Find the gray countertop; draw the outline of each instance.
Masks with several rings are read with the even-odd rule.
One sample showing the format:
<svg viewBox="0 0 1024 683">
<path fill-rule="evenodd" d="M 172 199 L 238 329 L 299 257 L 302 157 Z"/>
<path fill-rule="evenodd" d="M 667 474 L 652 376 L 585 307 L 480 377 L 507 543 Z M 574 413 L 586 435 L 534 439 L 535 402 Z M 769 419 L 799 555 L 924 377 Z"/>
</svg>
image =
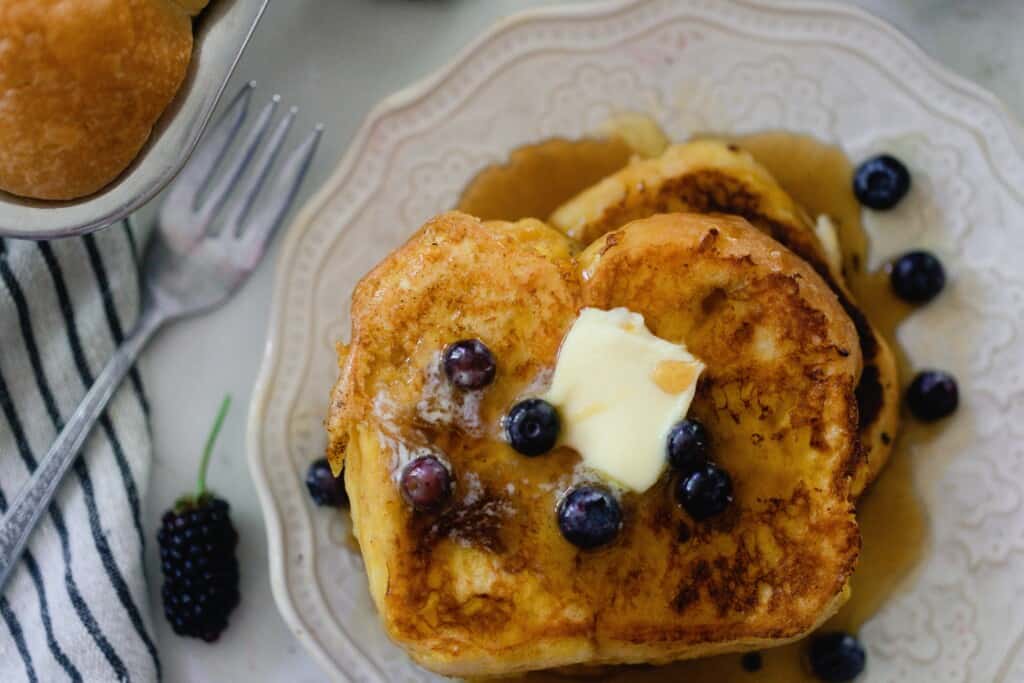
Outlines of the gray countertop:
<svg viewBox="0 0 1024 683">
<path fill-rule="evenodd" d="M 211 485 L 231 501 L 241 534 L 242 602 L 220 642 L 212 645 L 173 636 L 159 609 L 159 563 L 153 543 L 149 544 L 149 566 L 154 619 L 167 681 L 320 681 L 326 677 L 294 639 L 276 610 L 269 586 L 266 540 L 258 500 L 247 470 L 244 440 L 247 404 L 262 356 L 271 292 L 274 257 L 272 253 L 242 292 L 223 309 L 207 317 L 181 323 L 160 336 L 144 356 L 142 366 L 152 404 L 155 456 L 146 517 L 153 538 L 162 511 L 192 485 L 199 451 L 217 405 L 226 391 L 234 394 L 236 409 L 229 417 L 210 474 Z M 436 69 L 495 20 L 521 9 L 558 3 L 541 0 L 283 0 L 272 3 L 233 79 L 229 93 L 246 80 L 256 79 L 263 97 L 279 91 L 285 102 L 301 106 L 299 129 L 323 120 L 328 130 L 303 195 L 307 198 L 335 166 L 367 112 L 382 98 Z M 1018 117 L 1024 114 L 1024 94 L 1020 74 L 1024 67 L 1024 41 L 1018 40 L 1024 21 L 1024 2 L 1018 0 L 854 0 L 856 4 L 895 24 L 944 65 L 996 93 Z M 184 358 L 190 366 L 185 383 L 181 369 Z"/>
</svg>

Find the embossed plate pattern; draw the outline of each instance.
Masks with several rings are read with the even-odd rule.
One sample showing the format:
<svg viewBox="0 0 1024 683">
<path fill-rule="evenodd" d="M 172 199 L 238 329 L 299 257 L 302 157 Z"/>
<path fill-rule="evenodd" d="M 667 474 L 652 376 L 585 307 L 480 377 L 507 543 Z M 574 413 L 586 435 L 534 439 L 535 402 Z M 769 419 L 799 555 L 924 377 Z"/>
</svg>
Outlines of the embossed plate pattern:
<svg viewBox="0 0 1024 683">
<path fill-rule="evenodd" d="M 367 591 L 360 557 L 347 545 L 348 529 L 342 516 L 311 507 L 302 484 L 304 469 L 325 445 L 321 423 L 335 371 L 333 343 L 348 336 L 348 298 L 357 280 L 428 217 L 450 206 L 473 173 L 519 145 L 552 136 L 580 137 L 617 112 L 637 109 L 654 115 L 675 140 L 705 130 L 741 132 L 778 128 L 803 132 L 841 144 L 854 159 L 885 149 L 909 162 L 916 182 L 911 195 L 896 211 L 866 218 L 876 262 L 913 245 L 929 245 L 944 259 L 952 279 L 941 305 L 926 307 L 901 327 L 900 336 L 919 365 L 947 368 L 960 378 L 964 406 L 938 438 L 914 447 L 918 488 L 929 513 L 930 550 L 907 587 L 864 627 L 871 681 L 1024 681 L 1024 610 L 1007 608 L 1024 595 L 1024 445 L 1024 363 L 1024 193 L 1024 146 L 1020 130 L 994 98 L 940 68 L 894 29 L 858 11 L 832 5 L 744 0 L 641 0 L 530 13 L 504 22 L 476 41 L 443 71 L 382 103 L 368 118 L 338 170 L 293 224 L 281 255 L 267 348 L 250 415 L 248 456 L 267 519 L 273 588 L 281 613 L 333 678 L 354 681 L 415 681 L 435 679 L 412 664 L 383 634 Z"/>
</svg>

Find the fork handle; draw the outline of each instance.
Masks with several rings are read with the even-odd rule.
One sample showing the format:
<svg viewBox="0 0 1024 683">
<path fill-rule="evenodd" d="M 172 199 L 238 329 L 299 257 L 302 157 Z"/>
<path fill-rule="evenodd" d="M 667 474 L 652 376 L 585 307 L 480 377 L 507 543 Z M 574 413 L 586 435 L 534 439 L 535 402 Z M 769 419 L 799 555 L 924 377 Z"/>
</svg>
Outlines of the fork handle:
<svg viewBox="0 0 1024 683">
<path fill-rule="evenodd" d="M 11 575 L 38 520 L 51 501 L 68 468 L 75 459 L 92 428 L 105 409 L 109 400 L 137 358 L 140 351 L 165 319 L 152 307 L 147 307 L 134 330 L 114 353 L 27 482 L 18 493 L 0 522 L 0 594 Z"/>
</svg>

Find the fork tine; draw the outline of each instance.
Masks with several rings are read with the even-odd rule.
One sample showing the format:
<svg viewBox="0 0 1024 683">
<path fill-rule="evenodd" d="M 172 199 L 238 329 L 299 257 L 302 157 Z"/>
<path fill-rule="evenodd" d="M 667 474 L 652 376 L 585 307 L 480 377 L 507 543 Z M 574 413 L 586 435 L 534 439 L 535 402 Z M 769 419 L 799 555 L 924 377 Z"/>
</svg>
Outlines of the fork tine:
<svg viewBox="0 0 1024 683">
<path fill-rule="evenodd" d="M 309 168 L 322 136 L 325 127 L 319 123 L 301 145 L 288 156 L 266 195 L 271 199 L 247 227 L 241 238 L 241 248 L 239 256 L 242 261 L 242 266 L 248 269 L 254 268 L 259 262 L 266 248 L 294 201 L 303 180 Z"/>
<path fill-rule="evenodd" d="M 196 220 L 201 230 L 205 232 L 227 197 L 249 166 L 261 143 L 271 122 L 275 111 L 281 99 L 279 95 L 274 95 L 270 102 L 263 108 L 244 141 L 242 148 L 232 160 L 210 191 L 203 204 L 198 210 Z"/>
<path fill-rule="evenodd" d="M 213 128 L 205 135 L 199 148 L 193 155 L 171 187 L 165 199 L 164 207 L 178 209 L 186 209 L 190 213 L 196 209 L 200 189 L 208 183 L 213 173 L 237 135 L 247 115 L 255 82 L 251 81 L 242 87 Z"/>
<path fill-rule="evenodd" d="M 239 235 L 244 220 L 265 182 L 267 177 L 279 154 L 285 139 L 298 111 L 296 107 L 292 107 L 275 128 L 259 157 L 253 164 L 253 169 L 235 192 L 225 222 L 224 234 Z"/>
</svg>

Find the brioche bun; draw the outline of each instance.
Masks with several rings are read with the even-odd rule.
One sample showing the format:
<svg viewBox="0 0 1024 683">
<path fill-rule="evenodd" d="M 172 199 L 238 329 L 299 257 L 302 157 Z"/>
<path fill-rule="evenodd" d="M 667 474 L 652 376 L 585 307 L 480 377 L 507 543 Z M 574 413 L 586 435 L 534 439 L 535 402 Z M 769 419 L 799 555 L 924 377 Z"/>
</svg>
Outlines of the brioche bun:
<svg viewBox="0 0 1024 683">
<path fill-rule="evenodd" d="M 191 10 L 201 3 L 166 0 L 5 0 L 0 3 L 0 190 L 37 199 L 66 200 L 93 194 L 116 178 L 133 160 L 149 136 L 154 125 L 183 82 L 190 60 L 193 44 Z"/>
</svg>

